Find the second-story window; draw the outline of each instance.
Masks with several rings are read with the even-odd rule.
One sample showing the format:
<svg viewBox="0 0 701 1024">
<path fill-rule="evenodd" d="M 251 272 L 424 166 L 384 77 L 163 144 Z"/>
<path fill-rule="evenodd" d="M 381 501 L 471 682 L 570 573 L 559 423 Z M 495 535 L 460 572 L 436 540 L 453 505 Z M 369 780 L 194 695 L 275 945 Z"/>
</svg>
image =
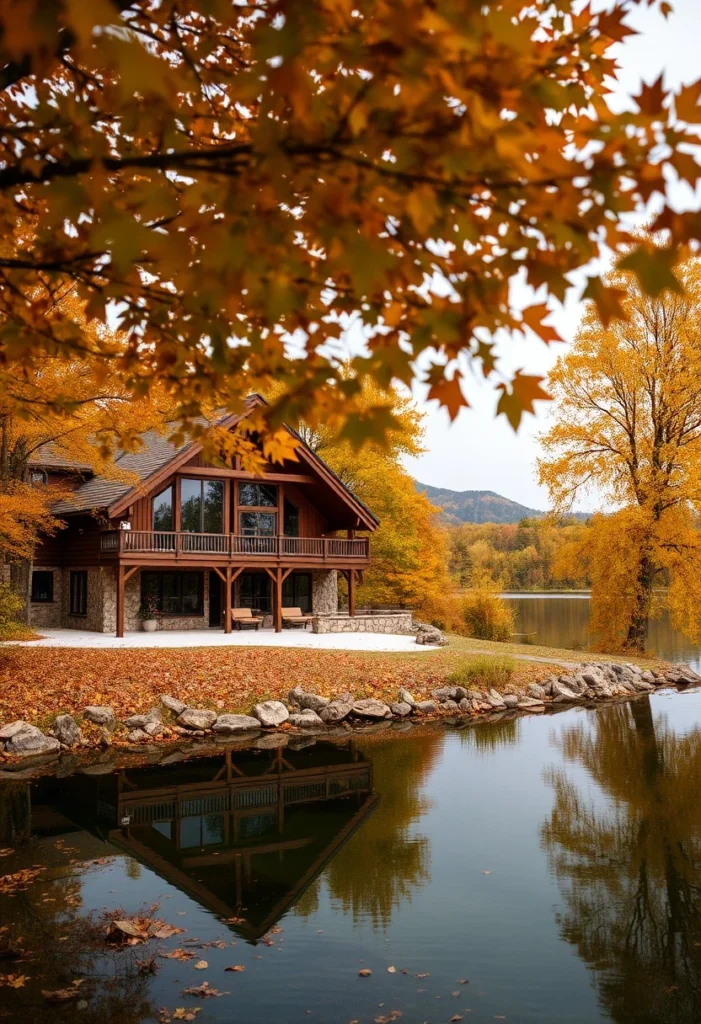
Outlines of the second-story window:
<svg viewBox="0 0 701 1024">
<path fill-rule="evenodd" d="M 239 505 L 249 507 L 257 507 L 261 508 L 276 507 L 278 503 L 277 488 L 275 485 L 271 485 L 254 482 L 241 482 L 239 485 Z"/>
<path fill-rule="evenodd" d="M 200 533 L 223 533 L 224 482 L 220 480 L 210 480 L 183 478 L 181 482 L 181 530 L 185 532 Z"/>
<path fill-rule="evenodd" d="M 154 497 L 152 503 L 153 513 L 152 518 L 154 531 L 170 531 L 174 529 L 174 519 L 173 514 L 174 508 L 172 484 Z"/>
</svg>

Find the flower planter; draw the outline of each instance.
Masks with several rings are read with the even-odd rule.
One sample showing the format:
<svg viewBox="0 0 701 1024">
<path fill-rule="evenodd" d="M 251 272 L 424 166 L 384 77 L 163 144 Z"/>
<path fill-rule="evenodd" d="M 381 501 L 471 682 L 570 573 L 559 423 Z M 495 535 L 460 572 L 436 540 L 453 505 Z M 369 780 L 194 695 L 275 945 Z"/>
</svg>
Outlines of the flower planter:
<svg viewBox="0 0 701 1024">
<path fill-rule="evenodd" d="M 148 619 L 142 621 L 142 627 L 143 631 L 150 632 L 154 632 L 157 627 L 157 619 Z"/>
</svg>

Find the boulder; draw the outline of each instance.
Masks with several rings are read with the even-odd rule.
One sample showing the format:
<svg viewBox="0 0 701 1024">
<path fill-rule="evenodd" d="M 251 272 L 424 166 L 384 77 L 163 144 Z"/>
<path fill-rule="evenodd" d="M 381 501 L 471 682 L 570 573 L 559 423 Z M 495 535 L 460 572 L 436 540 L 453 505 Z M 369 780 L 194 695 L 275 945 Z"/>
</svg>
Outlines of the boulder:
<svg viewBox="0 0 701 1024">
<path fill-rule="evenodd" d="M 318 714 L 310 709 L 306 709 L 289 715 L 287 720 L 290 725 L 297 728 L 306 729 L 323 727 L 324 723 Z"/>
<path fill-rule="evenodd" d="M 404 701 L 390 704 L 390 709 L 393 715 L 402 718 L 411 714 L 413 709 L 412 705 Z"/>
<path fill-rule="evenodd" d="M 635 690 L 641 692 L 649 692 L 655 689 L 654 684 L 642 675 L 634 679 L 632 684 Z"/>
<path fill-rule="evenodd" d="M 178 716 L 177 723 L 182 727 L 194 730 L 206 730 L 212 728 L 217 718 L 216 712 L 203 709 L 188 708 Z"/>
<path fill-rule="evenodd" d="M 414 707 L 416 703 L 416 700 L 410 692 L 404 688 L 400 688 L 398 694 L 398 702 L 408 704 L 412 707 Z"/>
<path fill-rule="evenodd" d="M 169 711 L 178 716 L 184 712 L 188 706 L 187 704 L 167 694 L 161 694 L 159 698 L 162 705 Z"/>
<path fill-rule="evenodd" d="M 164 732 L 164 726 L 161 720 L 152 719 L 143 726 L 143 730 L 149 737 L 160 737 Z"/>
<path fill-rule="evenodd" d="M 234 734 L 255 731 L 259 731 L 261 726 L 259 720 L 251 716 L 240 714 L 220 714 L 212 726 L 212 730 L 216 733 L 223 734 Z"/>
<path fill-rule="evenodd" d="M 421 624 L 416 635 L 416 643 L 421 645 L 440 646 L 445 646 L 448 642 L 441 630 L 436 627 L 425 624 Z"/>
<path fill-rule="evenodd" d="M 464 697 L 459 701 L 459 708 L 461 712 L 466 714 L 471 713 L 473 709 L 472 702 L 468 698 Z"/>
<path fill-rule="evenodd" d="M 367 718 L 375 720 L 382 719 L 391 716 L 391 712 L 388 706 L 381 701 L 375 698 L 368 698 L 355 701 L 351 709 L 351 714 L 356 717 Z"/>
<path fill-rule="evenodd" d="M 503 697 L 504 704 L 509 708 L 513 708 L 518 706 L 519 701 L 519 697 L 514 694 L 504 694 Z"/>
<path fill-rule="evenodd" d="M 541 702 L 545 696 L 545 691 L 543 687 L 535 682 L 527 685 L 527 692 L 530 697 Z"/>
<path fill-rule="evenodd" d="M 530 696 L 526 696 L 521 698 L 518 702 L 518 707 L 531 710 L 534 709 L 544 709 L 544 703 L 542 699 L 538 699 Z"/>
<path fill-rule="evenodd" d="M 253 714 L 265 728 L 272 728 L 282 725 L 289 717 L 289 713 L 286 707 L 282 702 L 274 700 L 269 700 L 258 704 L 253 709 Z"/>
<path fill-rule="evenodd" d="M 459 706 L 457 701 L 451 699 L 444 701 L 441 705 L 441 710 L 445 712 L 454 713 L 459 713 Z"/>
<path fill-rule="evenodd" d="M 494 708 L 500 709 L 506 706 L 504 698 L 499 692 L 492 688 L 489 691 L 486 696 L 487 702 Z"/>
<path fill-rule="evenodd" d="M 162 715 L 159 709 L 154 707 L 144 714 L 136 714 L 125 719 L 123 724 L 129 729 L 143 729 L 149 724 L 153 722 L 162 723 Z"/>
<path fill-rule="evenodd" d="M 438 704 L 434 701 L 430 700 L 427 700 L 416 703 L 415 710 L 423 714 L 427 714 L 436 713 L 438 710 Z"/>
<path fill-rule="evenodd" d="M 81 730 L 71 715 L 67 714 L 63 714 L 56 717 L 51 730 L 53 736 L 62 744 L 68 747 L 73 747 L 77 745 L 81 742 L 82 738 Z"/>
<path fill-rule="evenodd" d="M 352 702 L 348 702 L 337 700 L 331 702 L 320 710 L 319 715 L 322 722 L 330 724 L 340 722 L 347 718 L 352 709 Z M 309 711 L 312 709 L 305 709 Z"/>
<path fill-rule="evenodd" d="M 474 701 L 474 700 L 481 701 L 483 698 L 481 692 L 474 688 L 469 688 L 466 692 L 467 699 Z"/>
<path fill-rule="evenodd" d="M 147 742 L 150 738 L 149 734 L 139 727 L 137 727 L 128 732 L 127 738 L 129 742 L 134 743 Z"/>
<path fill-rule="evenodd" d="M 432 691 L 432 696 L 440 702 L 450 700 L 454 700 L 456 696 L 456 687 L 452 686 L 445 686 Z"/>
<path fill-rule="evenodd" d="M 84 718 L 93 723 L 109 729 L 113 731 L 116 727 L 117 722 L 116 717 L 112 708 L 103 706 L 86 706 L 83 711 Z"/>
<path fill-rule="evenodd" d="M 0 741 L 6 741 L 11 739 L 18 734 L 26 730 L 35 728 L 28 723 L 22 720 L 17 720 L 0 728 Z"/>
<path fill-rule="evenodd" d="M 562 698 L 561 702 L 569 701 L 570 702 L 576 702 L 578 698 L 576 693 L 558 679 L 552 683 L 552 695 L 554 700 Z"/>
<path fill-rule="evenodd" d="M 311 693 L 303 691 L 300 687 L 296 687 L 288 695 L 289 702 L 296 705 L 302 709 L 310 709 L 320 714 L 321 709 L 329 705 L 331 702 L 330 698 L 324 697 Z"/>
<path fill-rule="evenodd" d="M 24 728 L 13 732 L 10 737 L 6 738 L 5 753 L 16 756 L 28 756 L 58 752 L 61 744 L 57 738 L 44 735 L 38 728 L 27 723 L 21 723 L 12 723 L 12 725 L 22 724 Z"/>
</svg>

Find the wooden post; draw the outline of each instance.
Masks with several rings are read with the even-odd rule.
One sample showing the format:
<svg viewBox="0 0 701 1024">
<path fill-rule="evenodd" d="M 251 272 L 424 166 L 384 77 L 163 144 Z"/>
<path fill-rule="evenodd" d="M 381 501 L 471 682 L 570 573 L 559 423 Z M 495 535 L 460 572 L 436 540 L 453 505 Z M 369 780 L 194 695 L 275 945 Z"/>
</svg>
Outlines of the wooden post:
<svg viewBox="0 0 701 1024">
<path fill-rule="evenodd" d="M 116 635 L 119 639 L 124 637 L 125 616 L 125 586 L 124 569 L 120 562 L 117 566 L 116 623 Z"/>
<path fill-rule="evenodd" d="M 229 635 L 232 630 L 232 570 L 231 566 L 227 566 L 225 570 L 225 612 L 224 610 L 225 619 L 224 632 Z"/>
<path fill-rule="evenodd" d="M 348 582 L 349 610 L 349 616 L 355 616 L 355 585 L 356 587 L 355 573 L 355 569 L 350 569 L 347 576 Z"/>
<path fill-rule="evenodd" d="M 282 571 L 279 567 L 275 572 L 274 591 L 274 626 L 276 634 L 282 632 Z"/>
</svg>

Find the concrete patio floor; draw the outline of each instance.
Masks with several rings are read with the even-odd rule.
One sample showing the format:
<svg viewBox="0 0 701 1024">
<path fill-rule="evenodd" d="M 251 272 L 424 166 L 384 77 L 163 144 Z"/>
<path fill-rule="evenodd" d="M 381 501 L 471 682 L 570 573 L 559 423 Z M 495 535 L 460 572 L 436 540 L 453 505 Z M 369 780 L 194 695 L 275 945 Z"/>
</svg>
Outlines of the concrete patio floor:
<svg viewBox="0 0 701 1024">
<path fill-rule="evenodd" d="M 259 647 L 304 648 L 312 650 L 333 650 L 379 652 L 422 653 L 439 648 L 416 644 L 414 636 L 376 633 L 342 633 L 314 634 L 302 629 L 286 630 L 278 634 L 269 629 L 236 631 L 228 635 L 217 629 L 175 630 L 160 630 L 150 634 L 142 631 L 127 633 L 122 639 L 110 634 L 68 629 L 41 629 L 41 640 L 1 645 L 41 648 L 87 648 L 106 649 L 129 648 L 154 648 L 167 649 L 201 647 Z"/>
</svg>

